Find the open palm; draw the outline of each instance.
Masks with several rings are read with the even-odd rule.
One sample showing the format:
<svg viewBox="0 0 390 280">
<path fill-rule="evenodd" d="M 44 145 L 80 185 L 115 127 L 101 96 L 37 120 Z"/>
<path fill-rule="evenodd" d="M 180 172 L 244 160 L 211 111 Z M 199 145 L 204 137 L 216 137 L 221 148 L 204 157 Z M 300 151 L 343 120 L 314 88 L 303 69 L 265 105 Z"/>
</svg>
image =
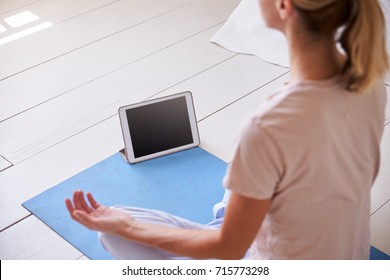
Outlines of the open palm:
<svg viewBox="0 0 390 280">
<path fill-rule="evenodd" d="M 87 193 L 87 198 L 89 203 L 85 200 L 83 191 L 75 191 L 73 195 L 73 202 L 69 199 L 65 200 L 67 208 L 73 220 L 78 222 L 88 228 L 92 230 L 109 233 L 115 234 L 121 231 L 125 227 L 129 226 L 133 222 L 133 218 L 129 215 L 119 210 L 113 209 L 109 207 L 101 205 L 95 200 L 91 193 Z"/>
</svg>

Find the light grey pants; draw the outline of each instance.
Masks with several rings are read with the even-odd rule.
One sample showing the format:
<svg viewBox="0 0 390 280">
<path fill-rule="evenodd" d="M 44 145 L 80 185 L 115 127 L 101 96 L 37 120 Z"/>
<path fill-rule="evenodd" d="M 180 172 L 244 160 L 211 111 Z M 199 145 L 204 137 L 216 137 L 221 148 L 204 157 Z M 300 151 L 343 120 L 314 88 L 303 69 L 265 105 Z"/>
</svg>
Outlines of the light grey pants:
<svg viewBox="0 0 390 280">
<path fill-rule="evenodd" d="M 210 223 L 205 225 L 193 222 L 164 212 L 153 210 L 134 207 L 122 206 L 113 207 L 129 214 L 135 219 L 142 222 L 165 226 L 174 227 L 185 229 L 193 229 L 212 230 L 219 229 L 222 224 L 224 213 L 229 195 L 226 191 L 223 201 L 215 205 L 213 210 L 214 214 L 214 220 Z M 155 248 L 130 241 L 124 239 L 110 234 L 98 233 L 101 244 L 107 251 L 117 259 L 138 260 L 153 260 L 188 259 L 188 258 L 180 256 Z"/>
<path fill-rule="evenodd" d="M 107 251 L 117 259 L 138 260 L 156 260 L 179 259 L 188 259 L 188 258 L 175 255 L 171 253 L 162 250 L 126 240 L 120 237 L 109 234 L 99 233 L 99 238 L 102 245 Z M 160 211 L 131 207 L 119 206 L 114 208 L 118 209 L 127 213 L 137 220 L 147 223 L 185 229 L 191 229 L 214 230 L 219 228 L 222 223 L 222 218 L 216 219 L 212 223 L 205 225 L 189 221 L 185 219 Z"/>
</svg>

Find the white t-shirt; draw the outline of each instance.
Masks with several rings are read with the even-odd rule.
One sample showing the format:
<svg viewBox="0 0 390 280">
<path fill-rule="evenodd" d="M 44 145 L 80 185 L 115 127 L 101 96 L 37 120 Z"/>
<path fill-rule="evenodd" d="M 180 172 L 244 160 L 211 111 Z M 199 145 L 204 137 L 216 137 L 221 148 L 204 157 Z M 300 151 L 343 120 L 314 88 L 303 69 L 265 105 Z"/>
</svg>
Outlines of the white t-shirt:
<svg viewBox="0 0 390 280">
<path fill-rule="evenodd" d="M 308 81 L 285 85 L 263 103 L 259 111 L 245 123 L 242 129 L 232 162 L 229 166 L 224 182 L 226 188 L 245 196 L 261 200 L 272 198 L 270 209 L 251 247 L 251 258 L 258 259 L 365 259 L 369 258 L 370 232 L 370 190 L 378 172 L 380 159 L 380 143 L 384 127 L 384 121 L 386 94 L 384 83 L 379 81 L 369 92 L 357 95 L 344 90 L 337 82 L 337 78 L 320 81 Z"/>
</svg>

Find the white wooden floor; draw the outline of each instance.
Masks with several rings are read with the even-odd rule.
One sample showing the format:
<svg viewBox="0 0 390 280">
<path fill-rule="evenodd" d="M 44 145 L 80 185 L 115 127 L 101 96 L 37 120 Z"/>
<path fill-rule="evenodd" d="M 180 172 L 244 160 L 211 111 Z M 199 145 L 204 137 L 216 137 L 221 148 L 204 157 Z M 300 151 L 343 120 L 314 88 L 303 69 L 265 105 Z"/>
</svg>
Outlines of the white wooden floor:
<svg viewBox="0 0 390 280">
<path fill-rule="evenodd" d="M 288 69 L 266 63 L 255 57 L 240 55 L 232 53 L 210 43 L 209 39 L 221 26 L 239 2 L 238 0 L 0 0 L 0 242 L 0 259 L 85 259 L 85 256 L 24 209 L 21 203 L 60 182 L 115 153 L 123 146 L 116 109 L 123 105 L 153 97 L 186 90 L 193 91 L 203 148 L 229 163 L 232 154 L 232 145 L 236 129 L 249 111 L 254 110 L 264 98 L 288 79 Z M 372 206 L 372 244 L 390 255 L 390 110 L 388 106 L 383 146 L 382 169 L 373 191 Z M 11 28 L 3 19 L 27 10 L 39 16 L 38 20 L 19 27 Z M 51 27 L 5 44 L 6 38 L 47 22 L 52 23 Z"/>
</svg>

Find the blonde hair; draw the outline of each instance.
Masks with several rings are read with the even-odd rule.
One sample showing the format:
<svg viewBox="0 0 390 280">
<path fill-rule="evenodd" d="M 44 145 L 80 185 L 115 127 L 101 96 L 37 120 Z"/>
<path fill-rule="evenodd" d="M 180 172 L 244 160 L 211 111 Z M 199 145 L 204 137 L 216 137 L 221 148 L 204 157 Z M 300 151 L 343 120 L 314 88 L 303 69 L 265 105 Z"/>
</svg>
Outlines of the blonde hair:
<svg viewBox="0 0 390 280">
<path fill-rule="evenodd" d="M 342 71 L 341 76 L 342 80 L 345 84 L 346 89 L 356 92 L 363 92 L 372 86 L 378 79 L 383 78 L 389 67 L 389 60 L 386 48 L 386 40 L 385 21 L 383 13 L 378 0 L 292 0 L 292 3 L 299 13 L 307 29 L 314 34 L 321 35 L 332 33 L 335 34 L 341 26 L 341 33 L 338 39 L 347 56 L 347 60 Z"/>
</svg>

